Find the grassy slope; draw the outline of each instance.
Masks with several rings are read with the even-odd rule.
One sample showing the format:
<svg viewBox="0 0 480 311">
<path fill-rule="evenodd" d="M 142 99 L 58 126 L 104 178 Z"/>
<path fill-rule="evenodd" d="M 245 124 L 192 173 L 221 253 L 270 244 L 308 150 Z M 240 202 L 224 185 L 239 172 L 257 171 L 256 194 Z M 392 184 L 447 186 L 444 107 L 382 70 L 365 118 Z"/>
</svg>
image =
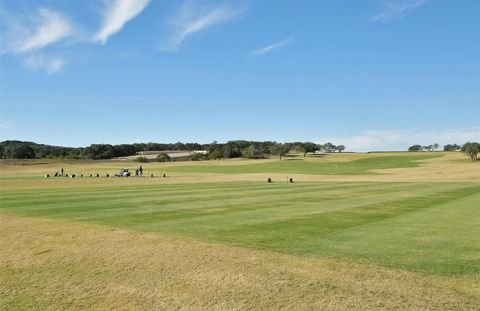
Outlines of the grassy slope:
<svg viewBox="0 0 480 311">
<path fill-rule="evenodd" d="M 169 167 L 167 171 L 178 172 L 218 173 L 228 174 L 249 173 L 284 173 L 307 174 L 338 175 L 364 175 L 373 174 L 370 170 L 377 169 L 402 168 L 416 167 L 421 163 L 417 162 L 435 157 L 435 155 L 427 155 L 415 154 L 417 155 L 399 156 L 381 156 L 362 158 L 351 161 L 322 161 L 322 159 L 304 161 L 303 159 L 286 159 L 282 161 L 268 162 L 242 165 L 183 165 Z"/>
<path fill-rule="evenodd" d="M 272 184 L 244 182 L 240 183 L 224 183 L 110 187 L 47 189 L 41 190 L 1 190 L 1 212 L 103 224 L 151 232 L 160 232 L 223 243 L 304 255 L 308 254 L 351 259 L 363 262 L 371 262 L 385 266 L 445 275 L 479 273 L 480 248 L 478 243 L 480 216 L 477 209 L 480 198 L 480 184 L 438 183 L 339 183 Z"/>
</svg>

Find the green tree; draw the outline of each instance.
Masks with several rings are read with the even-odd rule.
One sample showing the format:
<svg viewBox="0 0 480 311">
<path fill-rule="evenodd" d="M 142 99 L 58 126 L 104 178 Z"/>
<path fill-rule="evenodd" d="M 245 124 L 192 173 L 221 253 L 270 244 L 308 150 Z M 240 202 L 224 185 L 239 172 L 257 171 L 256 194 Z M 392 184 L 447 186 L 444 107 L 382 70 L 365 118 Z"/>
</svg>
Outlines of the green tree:
<svg viewBox="0 0 480 311">
<path fill-rule="evenodd" d="M 336 146 L 330 142 L 328 142 L 324 144 L 322 150 L 323 148 L 324 152 L 329 153 L 335 152 L 336 148 Z"/>
<path fill-rule="evenodd" d="M 288 144 L 276 143 L 272 148 L 272 152 L 274 155 L 278 155 L 280 160 L 281 160 L 283 155 L 284 157 L 290 150 L 289 146 Z"/>
<path fill-rule="evenodd" d="M 294 149 L 303 153 L 303 156 L 306 157 L 307 153 L 314 152 L 317 150 L 317 145 L 311 142 L 301 142 L 299 143 L 294 143 Z"/>
<path fill-rule="evenodd" d="M 206 160 L 208 159 L 208 155 L 207 154 L 199 153 L 195 153 L 191 156 L 191 160 L 193 161 L 197 161 Z"/>
<path fill-rule="evenodd" d="M 149 162 L 147 158 L 142 156 L 140 156 L 136 158 L 135 161 L 138 162 L 145 163 Z"/>
<path fill-rule="evenodd" d="M 248 142 L 245 146 L 245 143 L 241 141 L 229 141 L 222 148 L 224 156 L 227 158 L 237 158 L 242 156 L 242 148 L 246 148 L 248 146 Z"/>
<path fill-rule="evenodd" d="M 208 145 L 207 151 L 210 153 L 216 150 L 218 150 L 218 142 L 216 141 L 214 141 Z"/>
<path fill-rule="evenodd" d="M 112 145 L 106 144 L 92 144 L 84 150 L 85 157 L 92 159 L 110 159 L 114 157 L 114 150 Z"/>
<path fill-rule="evenodd" d="M 343 145 L 340 145 L 336 146 L 336 148 L 339 152 L 340 153 L 345 150 L 345 146 Z"/>
<path fill-rule="evenodd" d="M 413 145 L 408 148 L 408 151 L 411 152 L 418 152 L 423 150 L 423 147 L 421 145 L 415 144 L 417 145 Z"/>
<path fill-rule="evenodd" d="M 208 154 L 208 158 L 211 159 L 219 159 L 223 158 L 223 155 L 219 150 L 215 150 L 213 151 Z"/>
<path fill-rule="evenodd" d="M 171 160 L 170 156 L 166 153 L 159 153 L 156 158 L 155 160 L 158 162 L 169 162 Z"/>
<path fill-rule="evenodd" d="M 448 144 L 444 146 L 443 150 L 446 151 L 456 151 L 461 150 L 462 146 L 455 144 Z"/>
<path fill-rule="evenodd" d="M 477 161 L 478 157 L 478 153 L 480 153 L 480 144 L 477 142 L 468 142 L 463 145 L 462 150 L 472 161 Z"/>
<path fill-rule="evenodd" d="M 32 147 L 31 148 L 28 144 L 22 143 L 13 143 L 15 144 L 10 144 L 4 147 L 4 154 L 5 158 L 14 159 L 31 159 L 35 158 L 35 153 Z"/>
<path fill-rule="evenodd" d="M 251 145 L 244 149 L 242 153 L 243 157 L 251 159 L 258 159 L 263 158 L 263 156 L 262 152 L 253 145 Z"/>
</svg>

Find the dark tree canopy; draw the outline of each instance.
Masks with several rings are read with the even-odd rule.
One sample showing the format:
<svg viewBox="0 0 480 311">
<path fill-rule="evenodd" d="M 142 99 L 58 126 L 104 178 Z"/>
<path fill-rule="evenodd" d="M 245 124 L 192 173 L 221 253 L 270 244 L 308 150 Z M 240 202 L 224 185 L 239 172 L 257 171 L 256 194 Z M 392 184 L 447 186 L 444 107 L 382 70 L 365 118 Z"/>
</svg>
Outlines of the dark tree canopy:
<svg viewBox="0 0 480 311">
<path fill-rule="evenodd" d="M 278 155 L 280 159 L 284 156 L 289 152 L 291 148 L 289 144 L 286 144 L 278 143 L 274 145 L 272 149 L 272 154 Z"/>
<path fill-rule="evenodd" d="M 14 141 L 6 141 L 0 142 L 0 157 L 11 159 L 41 158 L 91 159 L 96 160 L 138 155 L 143 156 L 142 152 L 152 151 L 167 154 L 167 151 L 205 151 L 206 154 L 202 153 L 195 153 L 188 158 L 195 160 L 215 159 L 224 158 L 263 158 L 268 155 L 275 155 L 282 157 L 291 151 L 301 152 L 305 156 L 309 153 L 318 151 L 329 152 L 342 151 L 346 148 L 342 145 L 336 146 L 329 142 L 325 144 L 318 144 L 311 142 L 303 142 L 279 143 L 272 141 L 256 141 L 234 140 L 223 143 L 214 142 L 209 144 L 189 143 L 176 142 L 176 143 L 142 143 L 111 145 L 112 144 L 93 144 L 89 146 L 76 148 L 38 144 L 32 142 Z M 164 156 L 161 158 L 167 160 Z"/>
<path fill-rule="evenodd" d="M 462 146 L 455 144 L 448 144 L 444 146 L 443 150 L 446 151 L 456 151 L 461 150 Z"/>
<path fill-rule="evenodd" d="M 417 145 L 413 145 L 408 148 L 408 151 L 412 152 L 416 152 L 421 151 L 423 150 L 423 146 L 416 144 Z"/>
<path fill-rule="evenodd" d="M 15 159 L 31 159 L 35 158 L 35 153 L 32 147 L 26 144 L 12 144 L 5 146 L 3 151 L 6 158 Z"/>
<path fill-rule="evenodd" d="M 251 159 L 259 159 L 264 157 L 262 152 L 253 145 L 251 145 L 247 147 L 242 151 L 243 157 Z"/>
<path fill-rule="evenodd" d="M 12 141 L 5 141 L 0 144 L 0 152 L 2 158 L 11 159 L 32 159 L 36 157 L 35 151 L 32 147 L 30 142 Z"/>
<path fill-rule="evenodd" d="M 478 157 L 478 155 L 480 152 L 480 143 L 476 142 L 468 142 L 463 145 L 462 150 L 472 161 L 477 161 Z"/>
<path fill-rule="evenodd" d="M 159 162 L 169 162 L 171 159 L 169 155 L 165 153 L 159 153 L 156 158 L 156 161 Z"/>
</svg>

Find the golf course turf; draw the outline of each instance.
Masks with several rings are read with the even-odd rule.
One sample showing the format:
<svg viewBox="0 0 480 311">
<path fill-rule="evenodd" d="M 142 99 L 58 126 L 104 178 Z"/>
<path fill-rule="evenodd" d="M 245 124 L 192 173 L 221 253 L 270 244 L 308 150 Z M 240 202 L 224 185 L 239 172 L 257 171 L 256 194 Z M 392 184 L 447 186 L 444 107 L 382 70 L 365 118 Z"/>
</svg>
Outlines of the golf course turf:
<svg viewBox="0 0 480 311">
<path fill-rule="evenodd" d="M 174 166 L 170 170 L 176 172 L 189 172 L 212 173 L 234 174 L 243 173 L 283 173 L 306 174 L 331 175 L 362 175 L 375 174 L 370 170 L 377 169 L 402 168 L 415 167 L 419 166 L 419 161 L 436 157 L 433 155 L 415 155 L 413 156 L 384 156 L 358 159 L 350 161 L 343 161 L 339 162 L 331 161 L 327 162 L 317 161 L 304 161 L 300 158 L 295 158 L 291 159 L 287 158 L 282 161 L 269 162 L 244 165 L 228 165 L 220 166 L 216 165 L 190 166 Z"/>
<path fill-rule="evenodd" d="M 478 164 L 462 161 L 458 156 L 450 158 L 439 155 L 391 155 L 354 157 L 350 160 L 332 159 L 263 160 L 246 162 L 217 163 L 213 161 L 198 163 L 151 164 L 151 170 L 168 172 L 169 178 L 94 179 L 74 180 L 63 178 L 50 185 L 53 180 L 26 174 L 27 166 L 22 166 L 23 173 L 18 178 L 18 185 L 13 183 L 12 164 L 3 164 L 2 179 L 4 187 L 0 188 L 0 217 L 43 221 L 58 222 L 60 227 L 69 223 L 115 230 L 125 230 L 131 235 L 144 234 L 202 245 L 219 245 L 249 250 L 272 256 L 291 256 L 300 263 L 306 260 L 328 260 L 355 265 L 355 269 L 364 266 L 367 272 L 372 266 L 386 271 L 411 273 L 420 279 L 439 278 L 441 282 L 431 286 L 451 290 L 460 308 L 468 308 L 480 302 L 479 287 L 466 286 L 459 289 L 458 283 L 474 284 L 480 278 L 480 180 L 424 181 L 395 181 L 395 176 L 427 169 L 429 165 L 445 164 L 478 172 Z M 325 179 L 318 181 L 296 179 L 295 184 L 276 178 L 271 185 L 265 182 L 267 176 L 280 173 L 286 174 L 325 175 Z M 366 178 L 380 174 L 384 178 L 383 169 L 394 169 L 391 181 L 368 180 L 356 181 L 328 180 L 328 175 L 355 176 Z M 25 282 L 16 281 L 9 284 L 19 292 L 26 291 L 25 286 L 37 282 L 27 267 L 20 274 Z M 0 275 L 10 280 L 10 273 L 19 273 L 14 262 L 4 257 Z M 62 256 L 60 248 L 51 250 L 36 249 L 39 256 Z M 405 297 L 404 306 L 429 306 Z M 102 170 L 126 166 L 112 161 L 113 164 L 102 164 Z M 280 308 L 287 306 L 272 296 L 271 305 Z M 205 173 L 214 174 L 218 181 L 202 178 Z M 234 174 L 243 174 L 245 180 L 228 179 Z M 191 303 L 192 308 L 207 309 L 207 305 Z M 293 293 L 291 304 L 303 299 Z M 18 227 L 19 232 L 28 231 L 29 227 Z M 15 307 L 15 303 L 9 299 L 7 307 Z M 71 273 L 84 273 L 88 279 L 90 272 L 79 271 Z M 178 272 L 177 279 L 189 277 Z M 331 309 L 342 309 L 342 304 L 337 304 Z M 384 298 L 374 295 L 376 303 Z M 444 309 L 450 309 L 453 305 L 443 304 Z M 1 294 L 6 295 L 5 282 Z M 348 271 L 338 271 L 339 277 Z M 397 286 L 403 287 L 401 277 Z M 82 236 L 82 231 L 75 231 L 78 236 Z M 103 308 L 93 302 L 94 308 Z M 263 174 L 260 181 L 256 174 Z M 70 164 L 63 163 L 67 170 Z M 360 302 L 366 297 L 357 297 Z M 194 176 L 199 182 L 192 182 Z"/>
</svg>

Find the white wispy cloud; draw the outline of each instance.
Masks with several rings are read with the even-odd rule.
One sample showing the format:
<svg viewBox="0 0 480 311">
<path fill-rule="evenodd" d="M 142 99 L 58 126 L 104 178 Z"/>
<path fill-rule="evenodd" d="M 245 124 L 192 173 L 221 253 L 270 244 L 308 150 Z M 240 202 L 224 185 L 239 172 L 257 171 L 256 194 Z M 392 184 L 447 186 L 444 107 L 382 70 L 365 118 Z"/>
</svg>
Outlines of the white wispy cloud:
<svg viewBox="0 0 480 311">
<path fill-rule="evenodd" d="M 271 44 L 256 50 L 252 51 L 248 54 L 249 57 L 253 57 L 262 56 L 271 52 L 276 49 L 283 47 L 291 43 L 293 39 L 293 36 L 291 36 L 287 38 L 277 42 Z"/>
<path fill-rule="evenodd" d="M 326 137 L 321 139 L 320 142 L 330 141 L 335 144 L 341 144 L 346 146 L 348 151 L 401 150 L 405 150 L 410 146 L 415 144 L 426 145 L 430 145 L 436 143 L 442 145 L 453 143 L 462 144 L 468 141 L 480 141 L 480 127 L 471 127 L 469 128 L 461 128 L 425 131 L 405 130 L 400 130 L 382 131 L 374 130 L 362 132 L 356 135 L 345 137 Z"/>
<path fill-rule="evenodd" d="M 17 19 L 2 13 L 2 15 L 5 19 L 2 25 L 3 30 L 2 33 L 2 40 L 1 49 L 2 53 L 6 53 L 21 54 L 36 51 L 55 43 L 72 35 L 74 31 L 74 27 L 69 19 L 59 12 L 45 8 L 38 9 L 38 15 L 33 18 L 33 22 L 28 25 L 21 22 Z"/>
<path fill-rule="evenodd" d="M 93 36 L 92 41 L 96 43 L 97 42 L 105 44 L 109 37 L 122 29 L 126 23 L 141 13 L 145 8 L 149 4 L 150 0 L 112 0 L 106 7 L 103 13 L 103 22 L 102 26 Z"/>
<path fill-rule="evenodd" d="M 400 17 L 408 12 L 413 10 L 421 6 L 430 0 L 385 0 L 383 8 L 379 13 L 370 18 L 370 21 L 375 22 L 386 22 Z"/>
<path fill-rule="evenodd" d="M 65 59 L 59 56 L 48 56 L 40 54 L 34 54 L 29 56 L 24 60 L 23 64 L 29 69 L 33 71 L 37 71 L 40 70 L 45 71 L 49 74 L 53 74 L 59 72 L 67 62 Z"/>
<path fill-rule="evenodd" d="M 221 5 L 213 7 L 203 7 L 195 5 L 191 2 L 184 2 L 179 11 L 172 19 L 170 23 L 172 30 L 171 34 L 161 43 L 161 51 L 176 51 L 187 38 L 192 35 L 200 32 L 214 25 L 230 20 L 244 12 L 244 8 L 236 8 L 224 5 Z"/>
<path fill-rule="evenodd" d="M 7 120 L 0 119 L 0 130 L 10 130 L 12 125 L 12 122 L 11 122 Z"/>
</svg>

